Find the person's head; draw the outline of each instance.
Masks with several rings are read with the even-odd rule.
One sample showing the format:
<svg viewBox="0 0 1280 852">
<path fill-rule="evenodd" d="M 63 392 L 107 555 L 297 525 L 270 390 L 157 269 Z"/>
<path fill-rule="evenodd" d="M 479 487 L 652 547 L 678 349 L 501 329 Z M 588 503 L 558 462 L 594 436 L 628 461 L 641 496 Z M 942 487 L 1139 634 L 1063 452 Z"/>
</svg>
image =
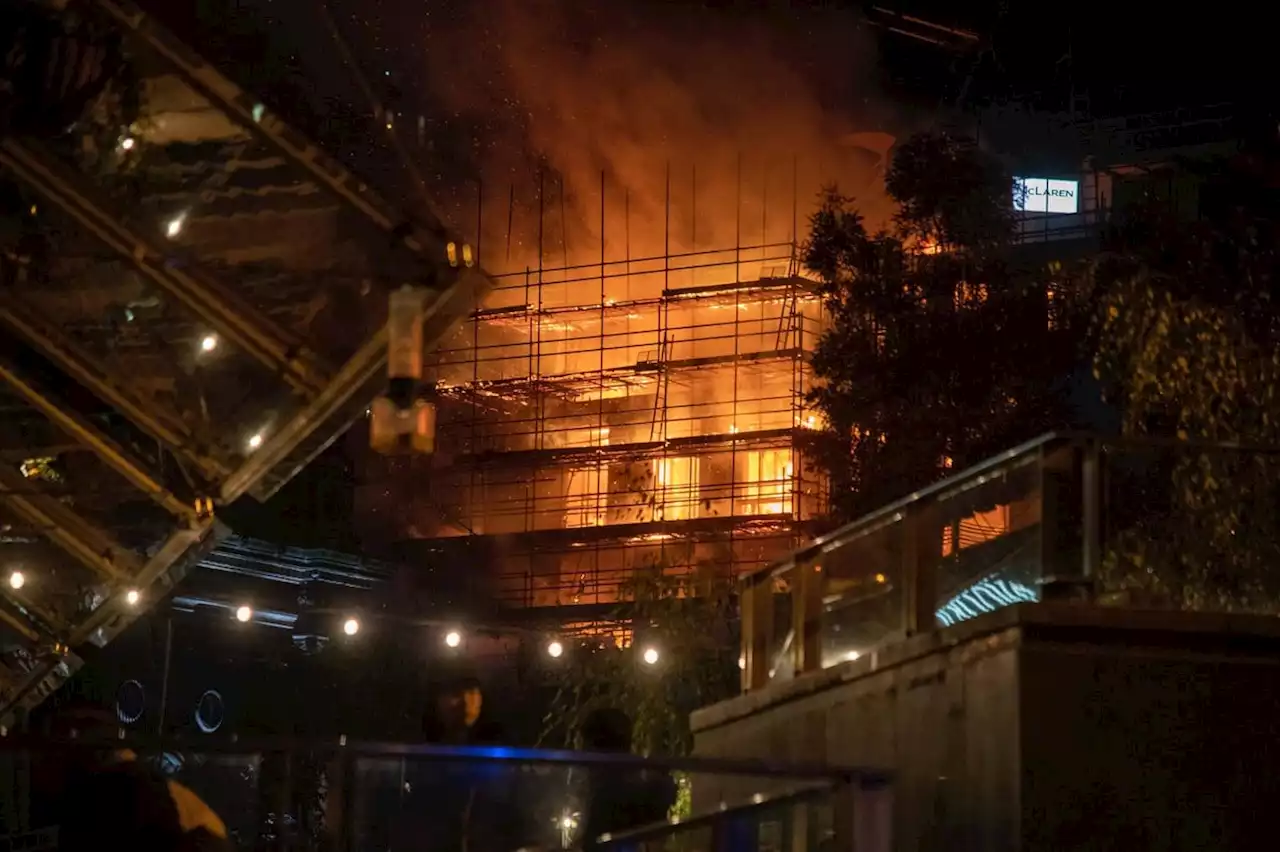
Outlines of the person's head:
<svg viewBox="0 0 1280 852">
<path fill-rule="evenodd" d="M 616 708 L 599 708 L 589 714 L 584 721 L 580 730 L 580 739 L 584 750 L 602 752 L 630 752 L 632 745 L 632 723 L 626 713 Z"/>
<path fill-rule="evenodd" d="M 457 721 L 469 728 L 474 725 L 479 718 L 483 708 L 483 695 L 480 683 L 474 678 L 463 678 L 450 685 L 440 696 L 441 712 L 444 719 Z"/>
</svg>

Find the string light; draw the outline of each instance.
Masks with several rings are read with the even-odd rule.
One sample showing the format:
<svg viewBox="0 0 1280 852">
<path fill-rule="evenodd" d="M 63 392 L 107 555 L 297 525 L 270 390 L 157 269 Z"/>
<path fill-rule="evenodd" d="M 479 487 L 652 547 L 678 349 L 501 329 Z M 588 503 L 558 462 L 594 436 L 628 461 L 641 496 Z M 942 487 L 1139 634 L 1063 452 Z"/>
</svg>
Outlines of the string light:
<svg viewBox="0 0 1280 852">
<path fill-rule="evenodd" d="M 246 605 L 241 605 L 236 609 L 235 614 L 236 620 L 242 623 L 247 623 L 253 618 L 253 612 L 252 608 Z"/>
<path fill-rule="evenodd" d="M 207 334 L 200 340 L 200 348 L 202 352 L 207 353 L 213 352 L 217 348 L 219 341 L 217 336 L 213 334 Z"/>
<path fill-rule="evenodd" d="M 455 630 L 451 630 L 445 635 L 444 640 L 445 644 L 450 648 L 458 648 L 461 643 L 461 634 Z"/>
<path fill-rule="evenodd" d="M 261 447 L 263 440 L 261 433 L 255 433 L 247 440 L 247 445 L 250 450 L 255 450 Z"/>
<path fill-rule="evenodd" d="M 356 618 L 347 618 L 343 624 L 343 632 L 348 636 L 354 636 L 359 632 L 360 624 Z"/>
<path fill-rule="evenodd" d="M 657 664 L 660 658 L 659 651 L 654 647 L 651 646 L 644 649 L 642 656 L 642 658 L 645 664 L 652 666 Z"/>
<path fill-rule="evenodd" d="M 19 570 L 15 570 L 10 573 L 8 580 L 10 587 L 15 590 L 21 589 L 25 584 L 25 575 Z"/>
<path fill-rule="evenodd" d="M 176 238 L 181 233 L 185 224 L 185 214 L 182 214 L 170 220 L 167 224 L 165 229 L 166 235 L 169 239 Z"/>
<path fill-rule="evenodd" d="M 564 651 L 563 644 L 557 640 L 553 640 L 548 643 L 546 650 L 549 656 L 553 658 L 558 658 L 562 656 Z"/>
<path fill-rule="evenodd" d="M 141 595 L 138 589 L 130 589 L 126 592 L 125 597 L 126 603 L 130 606 L 135 606 L 140 602 Z"/>
</svg>

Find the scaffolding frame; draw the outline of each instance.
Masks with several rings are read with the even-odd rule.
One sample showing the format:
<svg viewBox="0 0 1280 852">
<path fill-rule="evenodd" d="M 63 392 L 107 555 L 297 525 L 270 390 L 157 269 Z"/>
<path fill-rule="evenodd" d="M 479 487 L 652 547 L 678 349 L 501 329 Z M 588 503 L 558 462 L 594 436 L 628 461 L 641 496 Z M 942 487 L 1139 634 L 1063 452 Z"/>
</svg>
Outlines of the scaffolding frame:
<svg viewBox="0 0 1280 852">
<path fill-rule="evenodd" d="M 608 257 L 604 180 L 591 260 L 570 264 L 565 233 L 558 247 L 546 245 L 546 203 L 540 178 L 536 255 L 521 267 L 500 273 L 478 248 L 479 262 L 491 271 L 494 286 L 464 324 L 429 357 L 440 398 L 437 458 L 411 462 L 407 513 L 418 537 L 429 538 L 438 559 L 493 563 L 481 582 L 503 604 L 523 607 L 613 603 L 636 570 L 656 565 L 675 575 L 710 565 L 732 577 L 755 569 L 800 544 L 826 509 L 825 479 L 812 466 L 810 449 L 820 418 L 804 405 L 812 381 L 809 357 L 826 323 L 816 284 L 799 266 L 799 213 L 793 180 L 789 216 L 775 219 L 772 235 L 767 187 L 760 190 L 759 239 L 744 240 L 740 183 L 733 246 L 710 249 L 698 246 L 696 214 L 692 238 L 673 246 L 669 169 L 662 251 L 634 254 L 629 219 L 621 257 Z M 478 196 L 475 227 L 478 247 L 494 243 Z M 503 215 L 509 248 L 515 207 L 513 190 Z M 385 500 L 385 470 L 369 478 Z M 558 250 L 565 262 L 551 267 L 542 260 Z"/>
</svg>

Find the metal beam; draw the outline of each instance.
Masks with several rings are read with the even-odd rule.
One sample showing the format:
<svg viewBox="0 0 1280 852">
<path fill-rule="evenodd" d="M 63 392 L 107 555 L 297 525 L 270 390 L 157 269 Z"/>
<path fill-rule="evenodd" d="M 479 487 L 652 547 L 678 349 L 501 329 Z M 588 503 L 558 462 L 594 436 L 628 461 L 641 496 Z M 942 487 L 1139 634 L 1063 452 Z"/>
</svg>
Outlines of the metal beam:
<svg viewBox="0 0 1280 852">
<path fill-rule="evenodd" d="M 0 291 L 0 322 L 6 325 L 72 378 L 127 417 L 141 429 L 196 466 L 207 479 L 216 480 L 227 474 L 230 468 L 200 448 L 199 443 L 183 421 L 172 412 L 136 397 L 127 389 L 125 384 L 102 369 L 95 358 L 68 338 L 55 326 L 48 322 L 11 295 Z"/>
<path fill-rule="evenodd" d="M 371 188 L 274 114 L 252 96 L 224 76 L 133 3 L 126 0 L 89 0 L 97 7 L 144 42 L 190 86 L 238 123 L 269 143 L 286 158 L 306 171 L 318 184 L 361 213 L 396 242 L 401 243 L 436 266 L 447 264 L 446 245 L 451 241 L 457 242 L 437 216 L 425 223 L 411 221 L 380 198 Z"/>
<path fill-rule="evenodd" d="M 194 506 L 177 498 L 145 465 L 81 415 L 56 402 L 25 378 L 11 365 L 0 359 L 0 380 L 6 383 L 31 406 L 39 411 L 58 427 L 90 449 L 105 463 L 160 506 L 187 523 L 195 518 Z"/>
<path fill-rule="evenodd" d="M 384 384 L 389 333 L 385 324 L 341 369 L 328 388 L 280 429 L 268 438 L 265 445 L 251 455 L 223 484 L 221 500 L 228 503 L 247 492 L 264 501 L 335 438 L 368 404 Z M 468 316 L 491 285 L 491 280 L 478 270 L 466 269 L 428 305 L 424 312 L 423 332 L 425 349 L 432 350 L 458 322 Z M 258 484 L 274 472 L 276 481 L 261 489 Z M 318 433 L 322 440 L 307 442 Z M 303 445 L 308 449 L 304 454 L 297 451 Z M 317 431 L 326 424 L 330 426 L 322 432 Z"/>
<path fill-rule="evenodd" d="M 191 529 L 176 530 L 160 548 L 132 578 L 133 584 L 144 591 L 158 584 L 169 590 L 213 547 L 231 531 L 212 518 Z M 34 707 L 83 663 L 73 651 L 63 654 L 49 654 L 21 679 L 17 685 L 0 696 L 0 724 L 9 724 L 15 709 Z M 139 609 L 122 606 L 120 596 L 114 596 L 106 601 L 78 625 L 72 628 L 67 644 L 71 649 L 89 642 L 101 648 L 142 615 Z M 65 667 L 65 674 L 60 674 L 60 667 Z"/>
<path fill-rule="evenodd" d="M 175 251 L 161 251 L 155 242 L 124 227 L 122 217 L 108 212 L 110 205 L 82 176 L 75 174 L 41 152 L 33 143 L 12 138 L 0 142 L 0 164 L 80 223 L 88 231 L 132 263 L 143 274 L 248 355 L 254 358 L 299 391 L 312 396 L 328 385 L 327 371 L 296 337 L 272 321 L 230 289 L 192 267 L 178 268 L 166 261 Z"/>
<path fill-rule="evenodd" d="M 0 466 L 0 498 L 16 515 L 39 530 L 40 534 L 107 581 L 116 582 L 133 576 L 141 568 L 141 561 L 137 554 L 117 542 L 113 536 L 92 524 L 54 498 L 34 491 L 33 484 L 12 468 Z"/>
</svg>

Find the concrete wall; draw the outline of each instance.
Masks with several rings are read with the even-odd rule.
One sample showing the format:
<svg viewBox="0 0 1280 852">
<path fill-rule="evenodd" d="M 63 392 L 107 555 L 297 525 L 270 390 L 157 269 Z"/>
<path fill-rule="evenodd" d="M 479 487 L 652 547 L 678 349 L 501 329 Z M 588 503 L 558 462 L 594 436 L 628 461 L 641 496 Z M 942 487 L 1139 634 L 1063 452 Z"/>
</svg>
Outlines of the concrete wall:
<svg viewBox="0 0 1280 852">
<path fill-rule="evenodd" d="M 894 848 L 901 850 L 981 849 L 986 850 L 1093 848 L 1162 849 L 1246 848 L 1245 838 L 1255 838 L 1280 776 L 1280 623 L 1274 619 L 1224 618 L 1178 613 L 1139 613 L 1079 606 L 1038 604 L 1007 609 L 953 628 L 908 640 L 871 656 L 707 708 L 694 715 L 696 753 L 707 756 L 785 760 L 880 767 L 894 772 Z M 709 784 L 694 791 L 696 804 L 726 795 Z"/>
</svg>

